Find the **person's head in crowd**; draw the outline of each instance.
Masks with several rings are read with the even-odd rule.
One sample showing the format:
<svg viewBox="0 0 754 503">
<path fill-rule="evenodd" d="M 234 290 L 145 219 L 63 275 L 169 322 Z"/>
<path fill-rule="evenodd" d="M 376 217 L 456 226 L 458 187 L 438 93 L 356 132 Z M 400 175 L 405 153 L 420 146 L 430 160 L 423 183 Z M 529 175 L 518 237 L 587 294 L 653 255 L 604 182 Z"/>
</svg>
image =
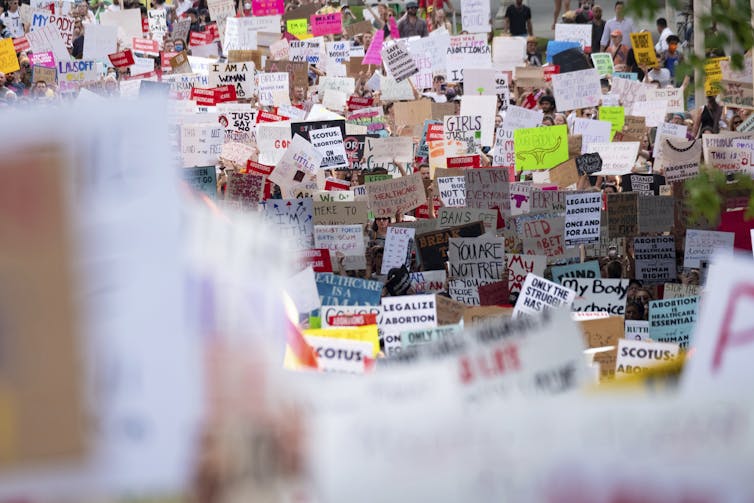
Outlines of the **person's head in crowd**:
<svg viewBox="0 0 754 503">
<path fill-rule="evenodd" d="M 118 91 L 118 82 L 116 77 L 112 74 L 108 74 L 104 79 L 105 91 L 110 95 L 117 95 Z"/>
<path fill-rule="evenodd" d="M 433 9 L 434 23 L 434 27 L 439 28 L 444 27 L 446 22 L 446 17 L 444 9 Z"/>
<path fill-rule="evenodd" d="M 674 55 L 678 51 L 678 47 L 680 42 L 680 38 L 676 35 L 672 34 L 666 38 L 666 42 L 668 47 L 667 51 L 669 55 Z"/>
<path fill-rule="evenodd" d="M 594 5 L 592 9 L 592 11 L 593 19 L 599 21 L 602 19 L 603 11 L 602 7 L 598 5 Z"/>
<path fill-rule="evenodd" d="M 743 121 L 743 120 L 740 115 L 736 114 L 730 119 L 730 129 L 731 131 L 735 131 L 740 125 Z"/>
<path fill-rule="evenodd" d="M 679 113 L 674 113 L 671 119 L 671 123 L 679 125 L 684 125 L 685 121 L 685 118 L 683 114 Z"/>
<path fill-rule="evenodd" d="M 537 38 L 533 36 L 529 36 L 528 38 L 527 36 L 527 42 L 526 46 L 527 54 L 533 54 L 537 53 Z"/>
<path fill-rule="evenodd" d="M 565 125 L 567 124 L 567 120 L 565 114 L 560 113 L 556 113 L 553 119 L 554 125 Z"/>
<path fill-rule="evenodd" d="M 618 260 L 612 260 L 606 265 L 607 278 L 612 279 L 619 279 L 623 277 L 623 267 L 622 263 Z"/>
<path fill-rule="evenodd" d="M 640 302 L 645 308 L 648 308 L 649 303 L 653 298 L 651 293 L 648 289 L 641 287 L 636 293 L 635 297 L 635 301 Z"/>
<path fill-rule="evenodd" d="M 635 298 L 637 293 L 642 287 L 642 283 L 639 280 L 633 279 L 629 281 L 627 292 L 627 300 L 632 302 Z M 616 255 L 617 257 L 617 250 Z"/>
<path fill-rule="evenodd" d="M 185 43 L 183 40 L 179 39 L 175 39 L 174 42 L 174 48 L 175 52 L 182 52 L 185 48 Z"/>
<path fill-rule="evenodd" d="M 175 44 L 173 40 L 169 39 L 165 41 L 164 46 L 164 51 L 167 52 L 175 52 Z"/>
<path fill-rule="evenodd" d="M 668 26 L 668 24 L 666 19 L 662 17 L 659 17 L 656 22 L 657 31 L 660 35 Z"/>
<path fill-rule="evenodd" d="M 617 20 L 621 21 L 624 17 L 624 10 L 625 6 L 623 0 L 618 0 L 615 4 L 614 8 L 615 12 L 615 16 Z"/>
<path fill-rule="evenodd" d="M 569 24 L 571 24 L 576 23 L 577 15 L 575 11 L 569 10 L 562 15 L 561 19 L 562 23 Z"/>
<path fill-rule="evenodd" d="M 372 226 L 372 231 L 377 235 L 375 236 L 384 238 L 386 236 L 389 223 L 390 223 L 390 218 L 384 217 L 376 217 Z"/>
<path fill-rule="evenodd" d="M 372 32 L 368 32 L 363 34 L 362 39 L 362 43 L 365 48 L 368 48 L 371 43 L 373 36 Z"/>
<path fill-rule="evenodd" d="M 503 118 L 500 114 L 496 114 L 495 117 L 495 127 L 496 129 L 502 126 L 503 122 Z"/>
<path fill-rule="evenodd" d="M 617 47 L 621 45 L 622 43 L 623 38 L 623 34 L 621 30 L 617 29 L 614 29 L 610 34 L 610 43 L 613 47 Z"/>
<path fill-rule="evenodd" d="M 419 171 L 423 180 L 430 180 L 430 168 L 429 164 L 425 163 L 420 163 L 418 167 Z"/>
<path fill-rule="evenodd" d="M 556 111 L 556 105 L 554 97 L 547 95 L 545 95 L 539 98 L 538 104 L 541 111 L 546 114 L 550 114 Z"/>
<path fill-rule="evenodd" d="M 644 306 L 640 303 L 633 301 L 629 301 L 626 306 L 625 311 L 625 320 L 639 321 L 644 319 L 645 310 Z"/>
<path fill-rule="evenodd" d="M 293 96 L 295 103 L 296 104 L 300 104 L 306 100 L 306 91 L 303 86 L 295 86 L 294 89 Z"/>
<path fill-rule="evenodd" d="M 379 3 L 381 4 L 378 4 L 378 9 L 377 11 L 379 16 L 383 21 L 387 21 L 389 17 L 390 13 L 390 9 L 388 8 L 387 4 L 383 3 Z"/>
<path fill-rule="evenodd" d="M 433 92 L 434 92 L 438 94 L 444 93 L 445 89 L 444 90 L 445 84 L 445 77 L 441 75 L 436 75 L 433 79 Z"/>
<path fill-rule="evenodd" d="M 596 120 L 598 118 L 598 114 L 595 108 L 588 108 L 583 110 L 583 118 Z"/>
<path fill-rule="evenodd" d="M 684 284 L 691 285 L 700 285 L 701 283 L 700 273 L 699 269 L 692 269 L 687 272 L 684 279 L 685 279 Z"/>
<path fill-rule="evenodd" d="M 8 0 L 7 5 L 7 11 L 13 13 L 15 13 L 19 8 L 19 0 Z"/>
<path fill-rule="evenodd" d="M 192 25 L 198 22 L 198 10 L 192 7 L 186 10 L 185 14 L 190 20 Z"/>
<path fill-rule="evenodd" d="M 206 24 L 210 22 L 210 17 L 209 10 L 205 8 L 201 9 L 199 9 L 198 14 L 198 18 L 200 23 Z"/>
<path fill-rule="evenodd" d="M 554 117 L 551 115 L 544 115 L 542 121 L 542 126 L 551 126 L 555 125 L 554 121 Z"/>
</svg>

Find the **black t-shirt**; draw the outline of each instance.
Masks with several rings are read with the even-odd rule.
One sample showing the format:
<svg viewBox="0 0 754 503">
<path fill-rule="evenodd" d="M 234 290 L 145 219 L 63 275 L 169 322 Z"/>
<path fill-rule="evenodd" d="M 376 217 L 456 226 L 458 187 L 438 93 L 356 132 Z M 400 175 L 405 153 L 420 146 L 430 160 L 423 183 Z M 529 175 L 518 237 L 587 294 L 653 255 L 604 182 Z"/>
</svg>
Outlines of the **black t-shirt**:
<svg viewBox="0 0 754 503">
<path fill-rule="evenodd" d="M 526 24 L 531 18 L 531 9 L 527 6 L 523 5 L 520 10 L 514 5 L 510 5 L 506 11 L 505 16 L 509 21 L 509 26 L 511 35 L 516 36 L 527 35 L 528 33 Z"/>
</svg>

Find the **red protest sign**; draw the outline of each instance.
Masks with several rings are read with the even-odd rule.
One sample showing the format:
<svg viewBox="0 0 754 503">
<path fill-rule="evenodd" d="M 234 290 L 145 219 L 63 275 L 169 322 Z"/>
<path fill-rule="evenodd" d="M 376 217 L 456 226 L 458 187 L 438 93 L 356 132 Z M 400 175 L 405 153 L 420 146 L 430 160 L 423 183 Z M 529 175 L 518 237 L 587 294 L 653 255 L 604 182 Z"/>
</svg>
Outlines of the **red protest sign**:
<svg viewBox="0 0 754 503">
<path fill-rule="evenodd" d="M 201 32 L 197 32 L 191 31 L 189 38 L 189 46 L 197 46 L 206 45 L 212 42 L 214 39 L 213 33 L 207 31 Z"/>
<path fill-rule="evenodd" d="M 142 53 L 147 54 L 159 55 L 160 50 L 158 41 L 141 38 L 134 37 L 132 40 L 132 47 L 134 52 Z"/>
<path fill-rule="evenodd" d="M 172 58 L 179 54 L 178 52 L 164 52 L 164 51 L 160 53 L 161 69 L 163 73 L 170 73 L 173 69 L 170 63 Z"/>
<path fill-rule="evenodd" d="M 25 36 L 23 37 L 13 39 L 13 43 L 15 52 L 17 53 L 30 50 L 30 44 Z"/>
<path fill-rule="evenodd" d="M 335 180 L 328 178 L 325 182 L 324 186 L 325 190 L 338 190 L 345 191 L 350 190 L 350 183 L 346 181 L 340 180 Z"/>
<path fill-rule="evenodd" d="M 359 326 L 374 325 L 377 323 L 376 318 L 376 314 L 372 313 L 365 314 L 337 315 L 329 316 L 327 321 L 330 326 L 347 326 L 354 327 Z"/>
<path fill-rule="evenodd" d="M 284 116 L 265 111 L 260 111 L 257 115 L 257 123 L 276 122 L 289 120 L 289 118 Z"/>
<path fill-rule="evenodd" d="M 372 107 L 374 102 L 373 98 L 367 98 L 355 96 L 350 96 L 347 101 L 347 107 L 349 111 L 357 110 L 363 108 Z"/>
<path fill-rule="evenodd" d="M 328 249 L 305 249 L 300 252 L 299 257 L 299 263 L 302 269 L 312 265 L 314 272 L 332 272 L 332 265 L 330 255 Z"/>
<path fill-rule="evenodd" d="M 446 164 L 447 168 L 459 169 L 470 168 L 480 168 L 480 155 L 469 155 L 471 156 L 449 157 L 446 160 Z"/>
<path fill-rule="evenodd" d="M 444 128 L 443 124 L 429 124 L 427 130 L 426 141 L 437 141 L 444 140 Z"/>
<path fill-rule="evenodd" d="M 544 78 L 546 82 L 551 82 L 552 76 L 552 75 L 560 73 L 560 69 L 559 65 L 553 65 L 549 66 L 543 67 L 544 71 Z"/>
<path fill-rule="evenodd" d="M 135 63 L 132 51 L 130 49 L 126 49 L 126 50 L 108 55 L 108 57 L 113 65 L 117 68 L 121 68 L 130 66 Z"/>
</svg>

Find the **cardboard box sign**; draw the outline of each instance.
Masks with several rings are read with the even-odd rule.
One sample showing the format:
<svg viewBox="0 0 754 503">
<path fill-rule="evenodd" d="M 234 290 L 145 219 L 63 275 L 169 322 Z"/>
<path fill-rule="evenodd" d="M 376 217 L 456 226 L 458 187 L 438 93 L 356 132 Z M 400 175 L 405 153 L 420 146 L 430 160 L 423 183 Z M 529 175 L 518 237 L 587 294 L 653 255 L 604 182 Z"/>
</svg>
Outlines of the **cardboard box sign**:
<svg viewBox="0 0 754 503">
<path fill-rule="evenodd" d="M 485 232 L 484 225 L 481 221 L 460 226 L 452 227 L 447 229 L 416 235 L 416 243 L 424 270 L 443 270 L 448 259 L 449 237 L 479 237 Z"/>
</svg>

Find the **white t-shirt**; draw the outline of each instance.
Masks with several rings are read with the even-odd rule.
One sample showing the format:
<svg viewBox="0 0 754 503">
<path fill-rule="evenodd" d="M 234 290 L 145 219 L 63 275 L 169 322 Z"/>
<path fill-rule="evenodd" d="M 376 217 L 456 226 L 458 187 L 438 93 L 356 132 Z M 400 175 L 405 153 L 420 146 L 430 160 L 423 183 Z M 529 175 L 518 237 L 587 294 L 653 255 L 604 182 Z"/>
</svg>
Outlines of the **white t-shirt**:
<svg viewBox="0 0 754 503">
<path fill-rule="evenodd" d="M 24 31 L 21 19 L 19 10 L 16 10 L 16 12 L 7 11 L 2 14 L 2 20 L 6 27 L 10 32 L 13 38 L 18 38 L 24 36 Z"/>
<path fill-rule="evenodd" d="M 671 74 L 667 68 L 662 68 L 659 70 L 653 69 L 649 70 L 648 75 L 650 80 L 659 82 L 661 87 L 665 87 L 670 84 L 671 78 Z"/>
</svg>

